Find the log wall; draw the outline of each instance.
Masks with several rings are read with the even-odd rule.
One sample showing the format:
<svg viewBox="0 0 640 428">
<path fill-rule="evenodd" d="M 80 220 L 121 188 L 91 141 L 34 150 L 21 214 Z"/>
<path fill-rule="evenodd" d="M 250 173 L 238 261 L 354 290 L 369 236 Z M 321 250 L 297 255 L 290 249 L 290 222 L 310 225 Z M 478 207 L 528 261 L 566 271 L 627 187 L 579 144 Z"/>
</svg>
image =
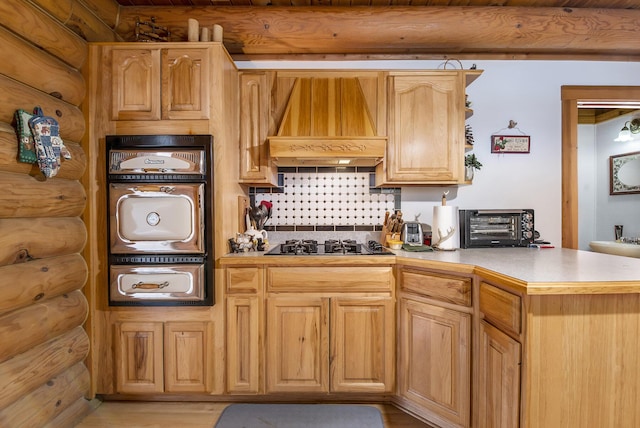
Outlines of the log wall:
<svg viewBox="0 0 640 428">
<path fill-rule="evenodd" d="M 85 173 L 87 161 L 82 141 L 85 133 L 85 120 L 81 108 L 88 91 L 81 70 L 86 61 L 89 41 L 116 41 L 121 38 L 113 31 L 119 10 L 116 0 L 5 0 L 0 3 L 0 53 L 5 60 L 0 62 L 0 185 L 4 191 L 0 195 L 0 426 L 73 426 L 95 406 L 95 400 L 91 400 L 91 378 L 85 362 L 90 353 L 90 339 L 84 327 L 89 319 L 89 301 L 85 293 L 90 267 L 83 252 L 89 235 L 83 217 L 86 208 Z M 18 144 L 12 116 L 17 109 L 32 110 L 37 105 L 59 121 L 61 135 L 73 158 L 62 161 L 60 171 L 54 178 L 45 178 L 37 166 L 18 162 Z"/>
</svg>

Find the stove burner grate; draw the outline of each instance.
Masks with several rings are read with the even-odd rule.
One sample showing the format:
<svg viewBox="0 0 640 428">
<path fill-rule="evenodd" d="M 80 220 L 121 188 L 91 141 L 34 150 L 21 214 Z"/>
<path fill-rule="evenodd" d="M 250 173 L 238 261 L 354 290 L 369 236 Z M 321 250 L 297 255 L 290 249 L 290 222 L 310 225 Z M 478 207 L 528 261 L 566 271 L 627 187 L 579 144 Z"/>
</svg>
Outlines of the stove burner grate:
<svg viewBox="0 0 640 428">
<path fill-rule="evenodd" d="M 313 254 L 318 252 L 318 245 L 317 241 L 313 240 L 288 240 L 284 243 L 280 245 L 280 254 Z"/>
<path fill-rule="evenodd" d="M 329 240 L 325 241 L 324 246 L 324 252 L 327 254 L 333 254 L 337 253 L 348 254 L 357 254 L 361 253 L 361 244 L 356 243 L 356 241 L 351 239 L 347 240 Z"/>
</svg>

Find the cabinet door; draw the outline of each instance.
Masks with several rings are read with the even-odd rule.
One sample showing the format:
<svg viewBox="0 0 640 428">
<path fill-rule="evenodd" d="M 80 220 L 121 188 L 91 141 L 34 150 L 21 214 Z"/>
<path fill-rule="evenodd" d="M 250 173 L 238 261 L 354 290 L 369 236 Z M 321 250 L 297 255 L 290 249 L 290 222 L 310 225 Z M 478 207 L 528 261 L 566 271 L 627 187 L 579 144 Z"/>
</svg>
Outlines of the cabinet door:
<svg viewBox="0 0 640 428">
<path fill-rule="evenodd" d="M 116 336 L 115 345 L 117 368 L 117 379 L 116 383 L 117 393 L 160 393 L 164 391 L 163 374 L 163 324 L 159 322 L 122 322 L 116 324 Z"/>
<path fill-rule="evenodd" d="M 464 85 L 460 72 L 440 72 L 389 76 L 389 140 L 387 149 L 386 168 L 386 180 L 391 183 L 456 183 L 463 180 L 464 132 Z"/>
<path fill-rule="evenodd" d="M 304 298 L 268 298 L 267 303 L 267 392 L 328 392 L 328 375 L 329 355 L 328 328 L 329 302 L 327 298 L 313 297 Z"/>
<path fill-rule="evenodd" d="M 160 49 L 121 49 L 113 48 L 111 53 L 112 107 L 112 120 L 160 120 Z"/>
<path fill-rule="evenodd" d="M 330 388 L 332 392 L 388 392 L 392 390 L 395 370 L 394 348 L 395 344 L 394 301 L 390 298 L 332 298 L 331 303 L 331 339 L 330 365 L 331 375 Z"/>
<path fill-rule="evenodd" d="M 209 72 L 209 51 L 205 48 L 188 48 L 184 49 L 162 49 L 162 119 L 208 119 L 210 107 L 209 102 L 210 81 Z"/>
<path fill-rule="evenodd" d="M 256 296 L 227 296 L 227 390 L 231 393 L 258 393 L 260 388 L 260 370 L 262 358 L 260 347 L 259 320 L 261 316 L 259 308 L 260 299 Z"/>
<path fill-rule="evenodd" d="M 480 327 L 480 336 L 478 395 L 478 427 L 497 428 L 510 428 L 519 426 L 520 365 L 521 359 L 521 344 L 486 322 L 481 320 Z"/>
<path fill-rule="evenodd" d="M 399 375 L 399 392 L 402 397 L 414 403 L 428 414 L 437 418 L 444 423 L 452 423 L 458 426 L 468 427 L 470 423 L 470 356 L 471 334 L 471 315 L 433 305 L 402 298 L 400 302 L 400 355 L 398 371 Z"/>
<path fill-rule="evenodd" d="M 165 327 L 165 388 L 166 392 L 207 392 L 211 390 L 212 330 L 210 322 L 166 322 Z"/>
<path fill-rule="evenodd" d="M 244 183 L 277 185 L 277 168 L 270 162 L 267 146 L 267 137 L 269 129 L 270 94 L 268 78 L 266 72 L 242 72 L 240 76 L 240 160 L 240 181 Z"/>
</svg>

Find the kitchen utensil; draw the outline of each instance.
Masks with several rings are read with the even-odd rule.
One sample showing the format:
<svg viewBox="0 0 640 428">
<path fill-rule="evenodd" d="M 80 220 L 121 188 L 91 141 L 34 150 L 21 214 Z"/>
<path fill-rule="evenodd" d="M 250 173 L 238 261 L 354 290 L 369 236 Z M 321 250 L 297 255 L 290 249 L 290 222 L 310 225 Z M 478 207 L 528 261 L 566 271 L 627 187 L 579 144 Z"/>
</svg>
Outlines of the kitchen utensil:
<svg viewBox="0 0 640 428">
<path fill-rule="evenodd" d="M 265 211 L 259 206 L 255 207 L 250 208 L 250 216 L 253 223 L 252 224 L 255 229 L 262 229 L 266 216 L 266 211 Z"/>
</svg>

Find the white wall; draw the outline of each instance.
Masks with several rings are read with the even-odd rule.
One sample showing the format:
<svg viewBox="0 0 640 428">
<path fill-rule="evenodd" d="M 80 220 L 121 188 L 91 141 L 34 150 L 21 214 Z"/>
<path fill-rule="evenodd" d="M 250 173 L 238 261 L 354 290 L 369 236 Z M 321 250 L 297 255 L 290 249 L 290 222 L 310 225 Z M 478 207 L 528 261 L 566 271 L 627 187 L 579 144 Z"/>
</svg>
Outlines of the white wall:
<svg viewBox="0 0 640 428">
<path fill-rule="evenodd" d="M 640 85 L 640 62 L 542 61 L 475 61 L 465 60 L 462 65 L 467 69 L 474 63 L 485 72 L 466 90 L 475 113 L 468 121 L 474 131 L 475 147 L 474 151 L 484 166 L 481 171 L 476 171 L 473 185 L 450 188 L 404 187 L 402 191 L 402 208 L 405 219 L 413 219 L 416 214 L 422 222 L 431 224 L 434 205 L 440 204 L 442 191 L 449 189 L 449 204 L 462 208 L 533 208 L 536 213 L 536 228 L 543 237 L 557 246 L 561 246 L 561 85 Z M 240 69 L 328 68 L 375 69 L 441 69 L 441 61 L 363 61 L 326 62 L 312 61 L 304 62 L 282 61 L 245 62 L 236 62 Z M 490 135 L 507 127 L 509 120 L 516 120 L 518 129 L 531 136 L 531 152 L 527 154 L 490 154 Z"/>
</svg>

